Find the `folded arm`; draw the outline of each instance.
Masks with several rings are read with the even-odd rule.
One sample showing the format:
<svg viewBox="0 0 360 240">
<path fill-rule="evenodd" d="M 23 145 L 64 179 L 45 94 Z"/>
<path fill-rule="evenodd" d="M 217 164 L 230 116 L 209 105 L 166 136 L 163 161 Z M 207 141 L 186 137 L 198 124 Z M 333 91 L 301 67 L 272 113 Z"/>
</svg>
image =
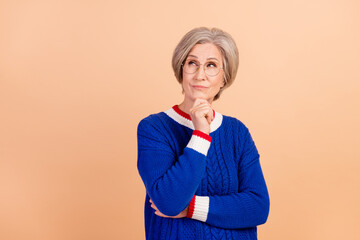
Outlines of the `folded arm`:
<svg viewBox="0 0 360 240">
<path fill-rule="evenodd" d="M 239 187 L 237 193 L 221 196 L 194 196 L 189 206 L 188 217 L 205 222 L 211 225 L 219 227 L 232 229 L 252 227 L 265 223 L 269 213 L 269 205 L 270 207 L 269 197 L 265 181 L 260 164 L 258 151 L 247 128 L 242 139 L 244 143 L 239 163 L 238 170 Z"/>
<path fill-rule="evenodd" d="M 138 130 L 138 162 L 137 164 L 139 173 L 144 183 L 147 192 L 153 202 L 161 213 L 170 216 L 176 216 L 187 207 L 195 193 L 200 183 L 205 170 L 206 162 L 206 155 L 211 143 L 211 137 L 208 135 L 194 129 L 191 139 L 184 150 L 182 155 L 177 158 L 166 138 L 159 130 L 148 121 L 143 120 L 139 123 Z"/>
<path fill-rule="evenodd" d="M 238 167 L 238 175 L 239 185 L 238 192 L 226 195 L 218 196 L 198 196 L 194 195 L 187 209 L 187 217 L 210 224 L 217 227 L 229 229 L 235 229 L 253 227 L 265 223 L 269 213 L 269 197 L 264 177 L 261 169 L 258 152 L 248 130 L 246 129 L 243 139 L 245 139 L 243 148 Z M 159 216 L 168 217 L 160 212 Z"/>
</svg>

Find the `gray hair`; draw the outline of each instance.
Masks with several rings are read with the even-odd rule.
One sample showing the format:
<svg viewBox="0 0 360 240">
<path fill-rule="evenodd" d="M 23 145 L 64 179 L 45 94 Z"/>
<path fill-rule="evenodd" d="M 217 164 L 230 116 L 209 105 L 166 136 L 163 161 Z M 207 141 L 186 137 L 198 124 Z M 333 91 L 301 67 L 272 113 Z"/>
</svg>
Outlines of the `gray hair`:
<svg viewBox="0 0 360 240">
<path fill-rule="evenodd" d="M 223 59 L 224 81 L 224 87 L 221 88 L 219 92 L 214 98 L 214 100 L 218 99 L 223 90 L 231 85 L 234 81 L 236 76 L 239 63 L 239 55 L 238 50 L 236 44 L 231 35 L 218 28 L 213 28 L 199 27 L 192 30 L 185 34 L 176 47 L 173 53 L 172 61 L 172 65 L 176 79 L 181 84 L 183 79 L 182 65 L 185 61 L 187 57 L 192 48 L 197 44 L 211 43 L 218 47 L 222 55 Z"/>
</svg>

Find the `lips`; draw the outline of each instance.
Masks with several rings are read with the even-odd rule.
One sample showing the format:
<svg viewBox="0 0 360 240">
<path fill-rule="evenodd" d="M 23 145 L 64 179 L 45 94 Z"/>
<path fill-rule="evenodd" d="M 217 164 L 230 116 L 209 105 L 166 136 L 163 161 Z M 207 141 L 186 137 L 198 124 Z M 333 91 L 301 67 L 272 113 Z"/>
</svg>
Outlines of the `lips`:
<svg viewBox="0 0 360 240">
<path fill-rule="evenodd" d="M 193 85 L 192 87 L 196 89 L 203 90 L 208 88 L 209 87 L 198 85 Z"/>
</svg>

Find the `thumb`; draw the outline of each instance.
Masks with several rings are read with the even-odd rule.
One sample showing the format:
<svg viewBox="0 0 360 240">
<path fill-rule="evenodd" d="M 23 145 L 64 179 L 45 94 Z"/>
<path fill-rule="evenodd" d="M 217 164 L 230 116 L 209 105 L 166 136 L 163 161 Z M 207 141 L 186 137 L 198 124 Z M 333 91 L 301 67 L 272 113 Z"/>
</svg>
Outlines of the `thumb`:
<svg viewBox="0 0 360 240">
<path fill-rule="evenodd" d="M 209 124 L 213 121 L 214 117 L 214 112 L 212 108 L 211 108 L 208 114 L 208 118 L 207 119 Z"/>
<path fill-rule="evenodd" d="M 212 116 L 211 118 L 210 116 L 206 118 L 209 125 L 210 125 L 212 121 Z"/>
</svg>

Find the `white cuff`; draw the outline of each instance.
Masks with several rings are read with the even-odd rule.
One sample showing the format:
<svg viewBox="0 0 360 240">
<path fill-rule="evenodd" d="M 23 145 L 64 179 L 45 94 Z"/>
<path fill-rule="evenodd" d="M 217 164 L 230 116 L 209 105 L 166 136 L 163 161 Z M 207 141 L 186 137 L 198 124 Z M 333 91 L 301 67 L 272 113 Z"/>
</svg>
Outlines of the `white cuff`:
<svg viewBox="0 0 360 240">
<path fill-rule="evenodd" d="M 209 197 L 207 196 L 196 196 L 195 200 L 195 204 L 194 211 L 192 217 L 194 219 L 204 222 L 206 222 L 209 210 Z"/>
<path fill-rule="evenodd" d="M 208 151 L 210 147 L 211 141 L 211 137 L 199 131 L 195 130 L 187 146 L 189 148 L 191 148 L 201 153 L 206 156 Z"/>
</svg>

